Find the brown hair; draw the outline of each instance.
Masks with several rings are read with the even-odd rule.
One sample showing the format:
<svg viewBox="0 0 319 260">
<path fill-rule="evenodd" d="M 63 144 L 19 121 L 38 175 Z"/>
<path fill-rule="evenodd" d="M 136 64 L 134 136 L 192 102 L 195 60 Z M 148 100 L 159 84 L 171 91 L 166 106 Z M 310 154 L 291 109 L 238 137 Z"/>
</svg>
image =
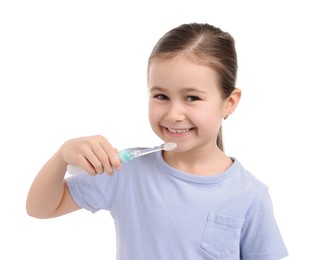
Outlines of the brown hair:
<svg viewBox="0 0 319 260">
<path fill-rule="evenodd" d="M 192 23 L 188 24 L 183 24 L 169 31 L 159 39 L 152 51 L 148 61 L 148 68 L 153 58 L 171 58 L 182 53 L 186 55 L 190 58 L 196 59 L 196 62 L 199 62 L 212 68 L 218 73 L 220 86 L 223 98 L 226 99 L 232 92 L 235 88 L 237 73 L 237 56 L 235 46 L 235 42 L 232 36 L 228 33 L 216 27 L 206 23 L 202 24 L 198 23 Z M 224 150 L 222 136 L 222 127 L 220 127 L 217 139 L 217 145 L 222 151 Z"/>
</svg>

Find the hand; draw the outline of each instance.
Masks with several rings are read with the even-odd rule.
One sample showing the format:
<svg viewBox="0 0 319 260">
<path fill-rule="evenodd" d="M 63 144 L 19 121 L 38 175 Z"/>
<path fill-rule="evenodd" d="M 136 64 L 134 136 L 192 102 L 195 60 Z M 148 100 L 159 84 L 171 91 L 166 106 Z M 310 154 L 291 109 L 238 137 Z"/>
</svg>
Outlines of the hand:
<svg viewBox="0 0 319 260">
<path fill-rule="evenodd" d="M 119 171 L 120 167 L 120 162 L 117 151 L 104 137 L 100 135 L 95 135 L 97 136 L 82 137 L 70 140 L 64 143 L 60 149 L 62 156 L 63 160 L 68 164 L 80 167 L 84 170 L 91 175 L 99 174 L 105 172 L 110 175 L 112 175 L 114 171 L 113 168 Z"/>
</svg>

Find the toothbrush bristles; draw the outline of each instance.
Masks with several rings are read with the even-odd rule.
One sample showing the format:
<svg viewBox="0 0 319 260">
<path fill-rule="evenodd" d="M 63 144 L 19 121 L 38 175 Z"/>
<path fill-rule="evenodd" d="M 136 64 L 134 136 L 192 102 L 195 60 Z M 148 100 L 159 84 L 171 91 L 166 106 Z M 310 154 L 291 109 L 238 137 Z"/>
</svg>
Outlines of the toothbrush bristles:
<svg viewBox="0 0 319 260">
<path fill-rule="evenodd" d="M 165 143 L 163 146 L 163 150 L 168 151 L 172 150 L 176 148 L 177 144 L 172 142 L 167 142 L 169 143 Z"/>
</svg>

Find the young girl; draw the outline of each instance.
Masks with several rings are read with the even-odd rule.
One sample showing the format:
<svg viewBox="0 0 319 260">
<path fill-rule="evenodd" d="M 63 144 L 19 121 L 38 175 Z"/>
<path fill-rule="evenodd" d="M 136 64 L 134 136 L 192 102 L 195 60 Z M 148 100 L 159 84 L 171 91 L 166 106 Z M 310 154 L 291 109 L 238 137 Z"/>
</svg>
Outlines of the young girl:
<svg viewBox="0 0 319 260">
<path fill-rule="evenodd" d="M 155 46 L 150 56 L 148 66 L 149 120 L 153 131 L 165 142 L 175 142 L 177 146 L 175 150 L 152 153 L 121 164 L 116 149 L 102 136 L 83 137 L 67 141 L 40 170 L 29 191 L 26 208 L 29 215 L 38 218 L 48 218 L 60 216 L 82 208 L 95 212 L 102 209 L 109 210 L 115 221 L 117 240 L 117 260 L 148 260 L 152 259 L 175 260 L 221 259 L 226 260 L 277 260 L 286 256 L 287 252 L 275 220 L 267 187 L 244 168 L 237 159 L 228 156 L 223 152 L 221 122 L 233 113 L 241 97 L 241 91 L 235 87 L 237 67 L 237 59 L 234 41 L 231 35 L 211 25 L 193 23 L 179 26 L 166 33 Z M 65 178 L 67 164 L 81 167 L 84 172 Z"/>
</svg>

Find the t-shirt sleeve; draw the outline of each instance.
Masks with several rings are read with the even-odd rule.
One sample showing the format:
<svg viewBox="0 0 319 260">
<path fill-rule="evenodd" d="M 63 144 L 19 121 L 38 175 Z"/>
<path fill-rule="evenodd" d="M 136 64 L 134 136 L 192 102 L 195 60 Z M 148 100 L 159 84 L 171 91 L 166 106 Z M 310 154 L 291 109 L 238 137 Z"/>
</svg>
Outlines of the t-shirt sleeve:
<svg viewBox="0 0 319 260">
<path fill-rule="evenodd" d="M 287 256 L 288 254 L 273 213 L 273 208 L 270 196 L 268 190 L 266 190 L 254 199 L 246 216 L 245 222 L 242 230 L 241 241 L 241 252 L 242 260 L 278 260 Z"/>
<path fill-rule="evenodd" d="M 66 179 L 67 186 L 72 197 L 76 204 L 80 207 L 88 210 L 93 213 L 97 211 L 102 209 L 109 210 L 112 204 L 117 185 L 118 175 L 116 171 L 112 177 L 106 174 L 101 174 L 94 176 L 89 175 L 85 173 L 81 173 L 73 175 L 67 178 Z"/>
</svg>

